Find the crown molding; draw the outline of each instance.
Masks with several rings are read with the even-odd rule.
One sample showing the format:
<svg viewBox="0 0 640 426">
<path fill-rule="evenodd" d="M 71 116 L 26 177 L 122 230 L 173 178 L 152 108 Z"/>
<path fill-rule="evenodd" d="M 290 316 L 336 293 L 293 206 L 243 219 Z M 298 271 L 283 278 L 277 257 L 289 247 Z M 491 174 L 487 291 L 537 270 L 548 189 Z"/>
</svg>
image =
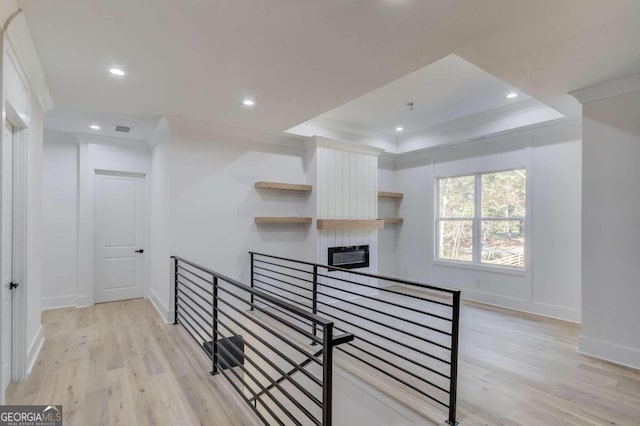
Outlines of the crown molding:
<svg viewBox="0 0 640 426">
<path fill-rule="evenodd" d="M 38 102 L 39 106 L 45 113 L 55 106 L 46 82 L 46 77 L 40 59 L 25 18 L 21 10 L 19 12 L 5 25 L 3 29 L 7 43 L 3 44 L 6 48 L 6 52 L 18 66 L 23 74 L 28 84 L 29 90 Z"/>
<path fill-rule="evenodd" d="M 640 90 L 640 73 L 628 76 L 611 80 L 569 92 L 569 94 L 577 99 L 581 104 L 585 104 L 596 101 Z"/>
<path fill-rule="evenodd" d="M 395 162 L 395 168 L 407 168 L 439 162 L 511 151 L 522 149 L 529 146 L 538 146 L 571 141 L 581 140 L 581 118 L 573 118 L 569 119 L 560 119 L 531 125 L 524 128 L 513 129 L 478 138 L 451 143 L 443 144 L 414 151 L 397 154 L 393 155 Z"/>
<path fill-rule="evenodd" d="M 369 146 L 352 142 L 324 137 L 315 135 L 308 138 L 305 145 L 309 148 L 319 147 L 350 152 L 375 156 L 377 157 L 384 152 L 384 149 Z"/>
</svg>

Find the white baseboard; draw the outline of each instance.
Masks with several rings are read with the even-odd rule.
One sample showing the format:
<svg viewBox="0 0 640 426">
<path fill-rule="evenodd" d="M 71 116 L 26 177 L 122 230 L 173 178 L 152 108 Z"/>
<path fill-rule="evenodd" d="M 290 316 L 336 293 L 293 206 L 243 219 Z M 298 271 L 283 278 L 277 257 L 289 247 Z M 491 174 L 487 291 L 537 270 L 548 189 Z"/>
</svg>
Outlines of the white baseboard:
<svg viewBox="0 0 640 426">
<path fill-rule="evenodd" d="M 607 361 L 636 369 L 640 369 L 640 349 L 622 346 L 609 342 L 598 339 L 587 337 L 581 335 L 579 341 L 579 347 L 578 352 L 587 355 Z"/>
<path fill-rule="evenodd" d="M 91 306 L 94 304 L 92 299 L 87 295 L 78 295 L 76 298 L 76 305 L 78 308 Z"/>
<path fill-rule="evenodd" d="M 27 364 L 26 375 L 30 374 L 40 353 L 44 343 L 44 330 L 41 324 L 37 333 L 28 350 L 27 355 Z"/>
<path fill-rule="evenodd" d="M 65 296 L 59 296 L 44 298 L 41 299 L 42 305 L 42 310 L 46 310 L 67 307 L 75 307 L 77 303 L 77 295 L 67 295 Z"/>
<path fill-rule="evenodd" d="M 149 289 L 149 298 L 155 308 L 166 323 L 171 324 L 174 322 L 174 311 L 169 309 L 159 298 L 156 294 L 153 289 Z"/>
<path fill-rule="evenodd" d="M 581 312 L 580 310 L 554 305 L 503 296 L 478 291 L 462 289 L 462 298 L 466 300 L 475 301 L 494 306 L 512 309 L 532 314 L 575 323 L 581 323 Z"/>
</svg>

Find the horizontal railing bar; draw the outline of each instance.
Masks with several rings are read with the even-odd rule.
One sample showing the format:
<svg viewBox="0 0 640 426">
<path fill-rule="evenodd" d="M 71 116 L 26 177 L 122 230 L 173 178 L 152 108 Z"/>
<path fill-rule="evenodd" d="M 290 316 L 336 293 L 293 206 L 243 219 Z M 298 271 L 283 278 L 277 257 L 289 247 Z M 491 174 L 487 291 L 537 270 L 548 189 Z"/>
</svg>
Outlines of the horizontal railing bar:
<svg viewBox="0 0 640 426">
<path fill-rule="evenodd" d="M 362 286 L 394 294 L 402 295 L 400 296 L 416 299 L 425 302 L 433 303 L 434 304 L 444 306 L 451 308 L 453 306 L 450 304 L 430 299 L 420 296 L 413 295 L 401 292 L 383 287 L 379 287 L 343 278 L 336 277 L 318 273 L 317 276 L 322 277 L 329 279 L 348 283 L 353 284 L 357 286 Z M 326 285 L 320 282 L 319 282 L 319 285 Z"/>
<path fill-rule="evenodd" d="M 243 312 L 223 299 L 219 299 L 219 300 L 239 313 L 252 321 L 271 334 L 284 342 L 302 354 L 309 358 L 313 358 L 312 354 L 309 353 L 302 349 L 296 344 L 286 337 L 279 334 L 256 319 L 255 316 L 252 316 Z M 275 352 L 277 350 L 270 345 L 266 345 Z M 233 318 L 226 314 L 225 315 L 235 323 L 235 321 Z M 315 360 L 318 365 L 321 365 L 321 361 Z M 296 366 L 296 363 L 291 364 Z"/>
<path fill-rule="evenodd" d="M 305 359 L 299 366 L 293 368 L 288 372 L 282 373 L 281 377 L 276 380 L 278 384 L 286 380 L 294 382 L 291 376 L 305 367 L 311 362 L 309 359 Z M 320 407 L 322 407 L 322 403 L 314 397 L 308 396 L 310 399 L 315 400 Z M 317 351 L 315 355 L 317 356 L 321 355 L 324 349 L 319 350 L 321 351 Z M 268 389 L 277 385 L 274 383 L 266 388 Z M 258 393 L 259 397 L 261 393 Z"/>
<path fill-rule="evenodd" d="M 213 295 L 212 291 L 208 289 L 207 289 L 194 281 L 180 273 L 177 273 L 178 277 L 182 278 L 192 284 L 199 288 L 204 292 L 210 295 Z M 184 285 L 186 285 L 185 284 L 179 281 L 181 283 Z"/>
<path fill-rule="evenodd" d="M 256 394 L 252 387 L 248 385 L 247 381 L 240 377 L 239 373 L 232 367 L 230 363 L 218 356 L 218 360 L 217 365 L 220 372 L 224 371 L 226 365 L 226 369 L 232 373 L 244 386 L 244 390 L 249 390 L 250 393 L 255 396 Z M 262 400 L 258 400 L 262 405 L 276 421 L 277 421 L 279 425 L 283 426 L 286 424 L 281 421 L 279 417 L 275 414 L 266 402 Z M 224 366 L 220 364 L 221 361 L 224 362 Z"/>
<path fill-rule="evenodd" d="M 260 351 L 253 345 L 247 341 L 243 340 L 244 344 L 256 353 L 261 358 L 268 364 L 273 368 L 283 377 L 288 374 L 281 368 L 276 365 L 269 357 L 265 355 Z M 291 383 L 299 390 L 303 393 L 318 406 L 322 408 L 322 402 L 314 396 L 304 387 L 299 383 L 293 379 L 289 378 L 289 382 Z M 233 329 L 232 329 L 221 321 L 218 322 L 231 333 L 234 333 Z M 280 379 L 276 380 L 280 383 Z M 319 386 L 323 386 L 320 383 Z"/>
<path fill-rule="evenodd" d="M 197 340 L 192 334 L 186 326 L 185 328 L 185 323 L 179 321 L 178 324 L 180 324 L 185 331 L 194 341 L 197 345 L 197 346 L 201 348 L 206 355 L 210 358 L 212 358 L 204 348 L 202 345 L 203 344 Z"/>
<path fill-rule="evenodd" d="M 269 290 L 262 286 L 256 285 L 254 284 L 255 288 L 259 289 L 273 295 L 277 297 L 280 297 L 290 302 L 295 303 L 302 304 L 300 300 L 296 300 L 283 295 L 277 293 L 271 290 Z M 270 284 L 264 282 L 260 280 L 254 278 L 254 282 L 259 283 L 269 286 Z M 278 289 L 284 291 L 288 291 L 286 290 L 273 285 L 270 287 L 274 287 Z M 288 292 L 297 295 L 299 294 L 292 292 Z"/>
<path fill-rule="evenodd" d="M 286 355 L 281 351 L 273 346 L 264 339 L 248 328 L 233 318 L 225 314 L 229 320 L 244 330 L 261 343 L 287 362 L 292 366 L 296 366 L 300 364 L 294 361 L 290 357 Z M 316 377 L 310 373 L 306 370 L 301 370 L 307 377 L 319 386 L 323 386 L 322 382 Z M 293 348 L 298 350 L 306 356 L 306 352 L 299 350 L 294 344 Z M 318 362 L 318 364 L 322 364 Z"/>
<path fill-rule="evenodd" d="M 198 302 L 197 302 L 189 296 L 189 294 L 184 291 L 183 287 L 178 287 L 177 290 L 191 301 L 197 306 L 204 311 L 209 315 L 212 316 L 213 307 L 213 303 L 207 303 L 208 301 L 203 297 L 200 299 L 206 302 L 209 308 L 210 309 L 207 309 Z M 197 296 L 197 295 L 198 294 L 194 293 L 193 294 Z"/>
<path fill-rule="evenodd" d="M 270 286 L 289 293 L 297 296 L 304 299 L 308 300 L 312 300 L 312 297 L 306 296 L 293 291 L 276 285 L 274 284 L 263 281 L 257 278 L 254 278 L 254 281 L 259 282 L 268 286 Z M 264 275 L 258 274 L 257 273 L 254 275 L 258 275 L 262 277 Z M 298 302 L 296 301 L 296 303 L 300 303 Z"/>
<path fill-rule="evenodd" d="M 178 265 L 178 269 L 189 273 L 193 275 L 203 281 L 211 285 L 213 285 L 213 281 L 206 278 L 198 274 L 197 274 L 191 270 L 182 266 Z"/>
<path fill-rule="evenodd" d="M 179 262 L 183 262 L 211 275 L 235 287 L 243 290 L 251 294 L 273 301 L 273 303 L 285 309 L 290 310 L 318 324 L 326 325 L 331 322 L 319 316 L 304 310 L 296 306 L 282 300 L 277 299 L 270 295 L 241 283 L 222 274 L 217 273 L 205 267 L 193 263 L 183 258 L 176 256 L 171 256 Z"/>
<path fill-rule="evenodd" d="M 202 337 L 202 333 L 201 335 L 200 330 L 203 334 L 204 332 L 204 336 L 210 338 L 208 339 L 212 339 L 213 337 L 212 333 L 209 333 L 205 328 L 201 326 L 197 326 L 197 320 L 191 316 L 187 310 L 183 309 L 178 311 L 180 312 L 178 313 L 187 314 L 185 315 L 195 323 L 193 324 L 192 324 L 187 321 L 192 328 L 197 332 L 200 337 Z M 202 339 L 205 343 L 208 340 L 205 338 Z"/>
<path fill-rule="evenodd" d="M 318 343 L 322 343 L 322 340 L 315 336 L 311 333 L 301 328 L 285 319 L 278 316 L 260 307 L 255 304 L 251 304 L 251 302 L 244 299 L 237 295 L 222 287 L 217 287 L 222 291 L 248 304 L 257 310 L 264 313 L 268 316 L 288 327 Z M 256 295 L 260 298 L 262 296 Z M 262 292 L 266 295 L 269 294 Z"/>
<path fill-rule="evenodd" d="M 408 370 L 403 367 L 399 366 L 384 359 L 378 355 L 376 355 L 354 344 L 350 345 L 350 346 L 390 366 L 425 383 L 446 393 L 449 394 L 449 390 L 442 387 Z"/>
<path fill-rule="evenodd" d="M 184 317 L 183 313 L 179 312 L 179 318 L 183 327 L 194 340 L 198 345 L 200 347 L 204 350 L 201 343 L 208 341 L 208 338 L 202 336 L 202 334 Z M 198 341 L 198 338 L 202 340 L 203 341 Z M 190 327 L 186 327 L 187 324 Z M 197 334 L 197 339 L 196 337 Z M 205 352 L 206 354 L 206 349 Z"/>
<path fill-rule="evenodd" d="M 404 360 L 413 364 L 419 367 L 427 370 L 432 373 L 440 376 L 450 381 L 450 376 L 434 369 L 428 366 L 424 365 L 419 362 L 380 345 L 372 342 L 366 339 L 359 336 L 358 340 L 382 350 Z M 450 365 L 450 362 L 440 361 L 439 359 L 437 360 L 446 364 L 446 365 Z M 355 343 L 352 343 L 352 346 L 359 348 Z"/>
<path fill-rule="evenodd" d="M 339 322 L 343 322 L 357 328 L 362 330 L 367 333 L 375 335 L 385 340 L 385 341 L 389 341 L 419 353 L 423 355 L 449 365 L 450 365 L 450 361 L 444 359 L 436 356 L 429 353 L 416 348 L 410 345 L 396 340 L 392 338 L 371 330 L 366 329 L 347 320 L 336 318 Z M 339 325 L 334 325 L 334 329 L 335 328 L 345 332 L 349 330 L 347 330 L 338 326 Z M 358 335 L 357 339 L 365 341 L 371 343 L 360 335 Z M 319 309 L 317 310 L 325 315 L 332 316 L 332 315 Z"/>
<path fill-rule="evenodd" d="M 372 319 L 366 317 L 335 306 L 324 302 L 318 301 L 317 303 L 343 312 L 349 315 L 357 317 L 381 326 L 411 337 L 446 350 L 450 350 L 452 349 L 444 345 L 425 338 L 416 334 L 403 330 L 376 320 Z"/>
<path fill-rule="evenodd" d="M 263 424 L 268 425 L 269 423 L 265 418 L 253 404 L 247 397 L 244 391 L 239 389 L 239 388 L 234 381 L 230 379 L 230 378 L 224 370 L 218 363 L 218 370 L 233 387 L 236 391 L 241 396 L 263 423 Z M 244 381 L 240 380 L 240 382 L 244 384 Z"/>
<path fill-rule="evenodd" d="M 285 284 L 293 286 L 305 291 L 312 293 L 314 291 L 310 288 L 307 288 L 303 286 L 291 283 L 287 281 L 281 280 L 279 279 L 263 273 L 258 272 L 254 272 L 255 275 L 257 275 L 277 281 L 281 282 Z M 256 266 L 253 268 L 267 271 L 272 272 L 277 274 L 277 272 L 267 269 Z M 298 279 L 298 278 L 285 274 L 280 274 L 282 275 L 290 277 L 294 279 Z M 304 280 L 303 281 L 307 282 L 312 283 L 312 281 Z"/>
<path fill-rule="evenodd" d="M 405 284 L 452 294 L 460 292 L 460 290 L 443 287 L 438 287 L 413 281 L 379 275 L 358 271 L 314 263 L 305 261 L 288 259 L 283 257 L 250 251 L 252 254 L 296 263 L 301 264 L 305 264 L 311 266 L 316 266 L 328 269 L 335 270 L 357 275 L 380 279 L 387 281 Z"/>
<path fill-rule="evenodd" d="M 297 420 L 290 411 L 286 409 L 274 395 L 243 365 L 237 357 L 224 347 L 224 345 L 219 345 L 219 349 L 232 359 L 241 370 L 261 389 L 251 400 L 255 401 L 262 394 L 266 394 L 278 407 L 283 412 L 297 425 L 302 426 L 302 423 Z M 253 365 L 263 377 L 273 383 L 275 381 L 269 375 L 252 360 L 243 354 L 244 359 Z M 279 390 L 286 396 L 300 409 L 307 414 L 306 410 L 289 394 L 285 390 L 278 387 Z M 234 352 L 238 353 L 239 348 L 233 343 L 232 344 Z M 220 334 L 222 338 L 226 338 L 221 332 Z M 310 419 L 315 419 L 312 415 Z"/>
<path fill-rule="evenodd" d="M 183 305 L 178 306 L 184 309 L 187 308 L 189 309 L 195 314 L 206 324 L 212 324 L 212 317 L 207 319 L 198 311 L 196 310 L 183 299 L 181 297 L 182 293 L 180 292 L 179 291 L 178 299 L 184 303 Z"/>
<path fill-rule="evenodd" d="M 384 370 L 365 360 L 347 351 L 341 347 L 336 348 L 346 354 L 347 354 L 374 369 L 382 373 L 387 376 L 392 378 L 428 398 L 447 408 L 449 408 L 447 404 L 442 402 L 423 391 L 411 384 L 390 374 Z"/>
<path fill-rule="evenodd" d="M 271 265 L 274 266 L 296 271 L 312 275 L 313 273 L 312 271 L 308 271 L 290 266 L 286 265 L 279 264 L 259 259 L 254 259 L 254 262 L 258 262 Z M 311 282 L 313 281 L 302 278 L 298 278 L 305 281 Z M 291 261 L 289 262 L 295 263 L 298 261 Z M 277 272 L 283 274 L 285 274 L 281 272 Z"/>
<path fill-rule="evenodd" d="M 413 308 L 408 306 L 406 306 L 393 302 L 373 297 L 374 296 L 365 295 L 352 291 L 329 285 L 326 283 L 318 282 L 318 286 L 322 286 L 339 291 L 344 292 L 362 297 L 368 299 L 376 301 L 401 308 L 407 310 L 421 314 L 437 318 L 443 320 L 451 322 L 453 320 L 447 317 Z M 372 286 L 374 288 L 378 288 L 373 286 Z"/>
<path fill-rule="evenodd" d="M 307 326 L 314 326 L 313 324 L 303 319 L 300 319 L 289 313 L 275 306 L 270 305 L 269 302 L 263 301 L 258 301 L 254 303 L 261 303 L 272 309 L 274 309 L 281 313 L 290 317 L 297 321 L 299 321 Z"/>
<path fill-rule="evenodd" d="M 356 306 L 366 310 L 372 311 L 401 321 L 407 323 L 430 330 L 444 335 L 451 336 L 451 333 L 423 324 L 407 319 L 401 317 L 394 314 L 389 313 L 371 308 L 357 303 L 351 300 L 342 299 L 329 294 L 318 291 L 317 294 L 318 294 Z"/>
<path fill-rule="evenodd" d="M 343 344 L 352 342 L 354 340 L 355 336 L 351 333 L 346 333 L 333 337 L 331 343 L 333 348 L 334 347 Z"/>
</svg>

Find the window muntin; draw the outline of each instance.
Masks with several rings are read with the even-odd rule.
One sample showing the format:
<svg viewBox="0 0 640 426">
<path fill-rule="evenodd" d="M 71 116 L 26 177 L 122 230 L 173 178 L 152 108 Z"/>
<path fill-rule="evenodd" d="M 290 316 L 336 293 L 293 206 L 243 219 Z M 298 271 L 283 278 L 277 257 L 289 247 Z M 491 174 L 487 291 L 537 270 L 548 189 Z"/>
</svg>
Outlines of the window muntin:
<svg viewBox="0 0 640 426">
<path fill-rule="evenodd" d="M 526 169 L 516 169 L 503 171 L 437 179 L 438 210 L 436 227 L 437 237 L 437 246 L 436 255 L 438 259 L 515 268 L 524 268 L 526 204 Z"/>
</svg>

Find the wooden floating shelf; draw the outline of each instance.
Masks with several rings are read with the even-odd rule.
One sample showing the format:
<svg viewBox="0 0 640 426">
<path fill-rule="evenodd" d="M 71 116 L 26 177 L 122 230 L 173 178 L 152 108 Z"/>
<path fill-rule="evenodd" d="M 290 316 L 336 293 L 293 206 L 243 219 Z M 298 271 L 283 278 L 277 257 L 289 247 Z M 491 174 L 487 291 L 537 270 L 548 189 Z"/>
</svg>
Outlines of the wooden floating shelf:
<svg viewBox="0 0 640 426">
<path fill-rule="evenodd" d="M 383 220 L 385 225 L 392 224 L 403 224 L 403 218 L 385 218 L 380 220 Z"/>
<path fill-rule="evenodd" d="M 384 220 L 380 219 L 317 219 L 317 230 L 322 230 L 354 229 L 380 229 L 384 228 Z"/>
<path fill-rule="evenodd" d="M 386 198 L 403 199 L 403 193 L 394 192 L 380 191 L 378 193 L 378 197 L 382 198 Z"/>
<path fill-rule="evenodd" d="M 255 224 L 312 224 L 312 218 L 310 217 L 255 217 Z"/>
<path fill-rule="evenodd" d="M 285 183 L 273 182 L 266 182 L 263 181 L 255 183 L 255 189 L 269 189 L 282 190 L 295 191 L 308 192 L 312 191 L 312 185 L 300 184 Z"/>
</svg>

